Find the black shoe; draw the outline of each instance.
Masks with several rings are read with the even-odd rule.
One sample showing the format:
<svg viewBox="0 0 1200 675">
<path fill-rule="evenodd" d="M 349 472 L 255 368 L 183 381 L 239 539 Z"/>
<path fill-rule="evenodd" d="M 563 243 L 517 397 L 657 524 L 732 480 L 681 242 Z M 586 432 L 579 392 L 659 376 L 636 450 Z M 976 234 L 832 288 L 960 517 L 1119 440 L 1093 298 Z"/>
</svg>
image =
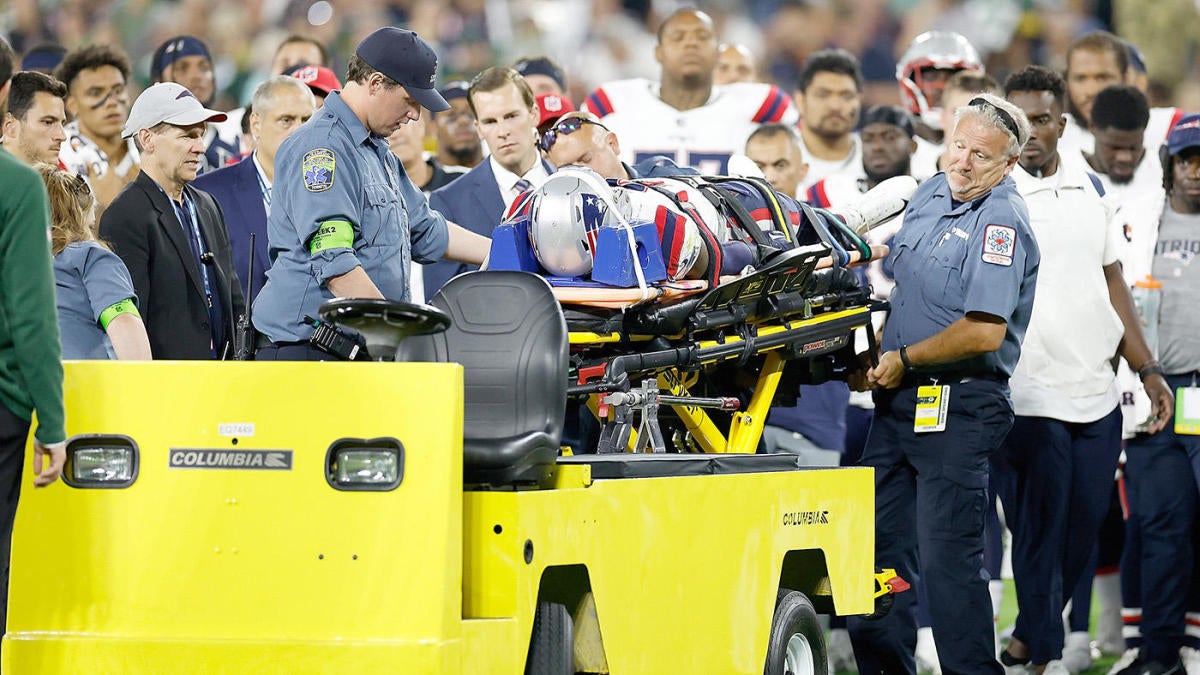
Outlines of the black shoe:
<svg viewBox="0 0 1200 675">
<path fill-rule="evenodd" d="M 1013 668 L 1030 664 L 1031 659 L 1028 657 L 1021 659 L 1014 657 L 1006 648 L 1000 652 L 999 660 L 1005 668 Z"/>
<path fill-rule="evenodd" d="M 1181 660 L 1177 658 L 1174 663 L 1167 665 L 1157 661 L 1143 662 L 1140 656 L 1131 665 L 1119 671 L 1116 675 L 1184 675 L 1185 670 Z"/>
</svg>

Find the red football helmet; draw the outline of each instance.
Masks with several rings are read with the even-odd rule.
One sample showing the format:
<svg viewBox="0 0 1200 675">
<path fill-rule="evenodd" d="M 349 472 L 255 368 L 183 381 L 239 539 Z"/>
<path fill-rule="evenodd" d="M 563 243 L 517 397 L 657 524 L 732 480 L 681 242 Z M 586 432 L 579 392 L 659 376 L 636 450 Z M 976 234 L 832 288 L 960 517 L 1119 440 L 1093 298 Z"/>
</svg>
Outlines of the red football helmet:
<svg viewBox="0 0 1200 675">
<path fill-rule="evenodd" d="M 897 64 L 896 77 L 900 85 L 902 99 L 909 112 L 917 116 L 927 125 L 934 128 L 940 128 L 940 92 L 945 86 L 945 80 L 929 81 L 921 72 L 930 69 L 957 71 L 964 70 L 984 71 L 984 67 L 977 51 L 965 37 L 957 33 L 944 31 L 928 31 L 915 38 Z"/>
</svg>

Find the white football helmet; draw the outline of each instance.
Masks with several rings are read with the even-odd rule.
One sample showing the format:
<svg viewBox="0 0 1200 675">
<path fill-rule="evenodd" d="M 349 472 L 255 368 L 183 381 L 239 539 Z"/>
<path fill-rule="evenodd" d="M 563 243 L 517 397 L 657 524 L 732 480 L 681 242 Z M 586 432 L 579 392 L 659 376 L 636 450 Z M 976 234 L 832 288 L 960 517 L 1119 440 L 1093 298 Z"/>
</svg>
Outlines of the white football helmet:
<svg viewBox="0 0 1200 675">
<path fill-rule="evenodd" d="M 917 116 L 927 125 L 933 128 L 940 128 L 941 108 L 931 103 L 931 94 L 936 90 L 945 87 L 943 82 L 924 82 L 921 70 L 929 68 L 948 70 L 984 70 L 983 62 L 974 46 L 963 36 L 957 33 L 945 31 L 928 31 L 915 38 L 898 62 L 896 74 L 905 106 L 910 113 Z"/>
<path fill-rule="evenodd" d="M 573 166 L 564 168 L 551 175 L 532 195 L 529 210 L 529 233 L 535 255 L 541 264 L 553 276 L 582 277 L 591 273 L 598 232 L 601 227 L 617 225 L 617 216 L 609 208 L 612 198 L 610 189 L 604 179 L 591 169 Z M 610 191 L 607 196 L 601 190 Z"/>
</svg>

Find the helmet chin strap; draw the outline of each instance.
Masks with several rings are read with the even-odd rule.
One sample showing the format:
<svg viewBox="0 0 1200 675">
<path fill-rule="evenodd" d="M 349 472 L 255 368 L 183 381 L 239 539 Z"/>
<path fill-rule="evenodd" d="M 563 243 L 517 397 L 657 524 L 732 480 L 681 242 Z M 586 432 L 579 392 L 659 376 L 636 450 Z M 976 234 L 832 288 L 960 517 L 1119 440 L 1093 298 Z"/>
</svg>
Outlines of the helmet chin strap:
<svg viewBox="0 0 1200 675">
<path fill-rule="evenodd" d="M 615 215 L 621 227 L 626 231 L 628 243 L 632 257 L 633 267 L 641 294 L 641 303 L 649 300 L 651 296 L 638 255 L 633 229 L 628 220 L 617 206 L 611 189 L 606 182 L 593 171 L 574 171 L 569 168 L 563 171 L 569 171 L 590 187 L 599 196 L 611 213 Z"/>
</svg>

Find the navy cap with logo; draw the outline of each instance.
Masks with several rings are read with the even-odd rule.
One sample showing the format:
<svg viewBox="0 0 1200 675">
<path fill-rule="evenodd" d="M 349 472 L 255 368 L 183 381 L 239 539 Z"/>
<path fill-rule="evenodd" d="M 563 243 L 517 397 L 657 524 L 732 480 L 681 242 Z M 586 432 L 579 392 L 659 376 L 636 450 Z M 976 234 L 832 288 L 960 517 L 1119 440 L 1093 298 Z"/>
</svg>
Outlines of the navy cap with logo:
<svg viewBox="0 0 1200 675">
<path fill-rule="evenodd" d="M 468 94 L 470 83 L 462 80 L 456 80 L 446 83 L 440 90 L 442 97 L 447 101 L 459 98 L 466 98 Z"/>
<path fill-rule="evenodd" d="M 413 31 L 392 27 L 384 27 L 375 31 L 362 40 L 356 48 L 356 55 L 373 68 L 401 85 L 422 106 L 432 112 L 439 112 L 449 109 L 449 105 L 435 87 L 435 80 L 438 61 L 433 49 Z"/>
<path fill-rule="evenodd" d="M 205 44 L 200 40 L 192 36 L 184 35 L 174 37 L 164 42 L 157 48 L 152 57 L 150 75 L 153 82 L 161 81 L 163 71 L 177 60 L 190 56 L 200 56 L 211 63 L 212 58 Z"/>
<path fill-rule="evenodd" d="M 1200 114 L 1192 114 L 1183 117 L 1173 126 L 1167 138 L 1166 149 L 1169 155 L 1176 155 L 1189 148 L 1200 147 Z"/>
</svg>

